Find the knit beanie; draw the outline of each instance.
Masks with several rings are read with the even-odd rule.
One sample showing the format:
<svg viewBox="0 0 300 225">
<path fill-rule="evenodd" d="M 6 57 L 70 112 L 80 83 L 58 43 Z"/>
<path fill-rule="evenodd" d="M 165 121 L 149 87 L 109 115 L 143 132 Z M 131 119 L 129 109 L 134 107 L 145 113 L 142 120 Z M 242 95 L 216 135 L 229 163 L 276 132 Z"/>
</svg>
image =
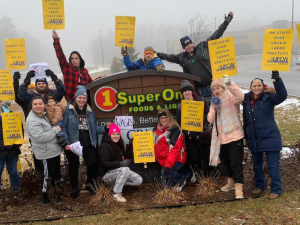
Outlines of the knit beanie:
<svg viewBox="0 0 300 225">
<path fill-rule="evenodd" d="M 31 88 L 35 88 L 35 84 L 34 83 L 30 83 L 32 84 L 28 85 L 28 88 L 33 87 Z"/>
<path fill-rule="evenodd" d="M 218 80 L 213 80 L 213 82 L 211 84 L 211 89 L 213 89 L 213 87 L 218 86 L 219 86 L 225 89 L 225 86 L 221 79 L 216 79 Z"/>
<path fill-rule="evenodd" d="M 193 92 L 194 92 L 194 90 L 192 84 L 187 80 L 183 80 L 181 83 L 181 90 L 180 88 L 181 93 L 182 93 L 187 90 L 189 90 Z"/>
<path fill-rule="evenodd" d="M 51 93 L 45 96 L 45 102 L 47 103 L 49 99 L 53 99 L 56 103 L 57 102 L 56 97 L 56 96 Z"/>
<path fill-rule="evenodd" d="M 186 36 L 182 38 L 180 40 L 183 50 L 189 43 L 193 43 L 191 39 L 187 36 Z"/>
<path fill-rule="evenodd" d="M 121 132 L 120 129 L 117 124 L 111 124 L 111 126 L 110 126 L 108 135 L 111 136 L 112 133 L 119 133 L 121 136 Z"/>
<path fill-rule="evenodd" d="M 148 53 L 149 53 L 153 55 L 154 55 L 154 51 L 153 47 L 149 46 L 148 46 L 144 48 L 144 55 Z"/>
<path fill-rule="evenodd" d="M 48 84 L 47 79 L 45 78 L 39 78 L 41 79 L 37 79 L 35 80 L 35 84 L 36 86 L 38 82 L 44 82 L 47 86 Z"/>
<path fill-rule="evenodd" d="M 76 91 L 74 99 L 80 95 L 85 95 L 83 96 L 89 97 L 87 95 L 87 91 L 85 87 L 81 85 L 78 85 L 77 87 L 77 91 Z"/>
</svg>

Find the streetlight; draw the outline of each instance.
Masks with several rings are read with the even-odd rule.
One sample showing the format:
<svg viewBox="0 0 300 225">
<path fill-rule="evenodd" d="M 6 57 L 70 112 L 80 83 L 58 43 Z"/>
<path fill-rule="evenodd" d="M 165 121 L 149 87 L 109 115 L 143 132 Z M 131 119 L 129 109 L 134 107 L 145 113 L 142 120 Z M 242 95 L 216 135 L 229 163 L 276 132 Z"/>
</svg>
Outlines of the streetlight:
<svg viewBox="0 0 300 225">
<path fill-rule="evenodd" d="M 291 27 L 293 30 L 293 24 L 294 10 L 294 0 L 292 0 L 292 23 Z M 291 60 L 290 65 L 294 65 L 293 50 L 293 41 L 292 44 L 292 49 Z"/>
<path fill-rule="evenodd" d="M 99 30 L 100 34 L 100 40 L 101 46 L 102 60 L 102 64 L 104 67 L 104 60 L 103 49 L 102 42 L 101 31 L 102 31 L 104 30 Z"/>
<path fill-rule="evenodd" d="M 216 29 L 216 17 L 214 18 L 215 20 L 215 31 Z"/>
</svg>

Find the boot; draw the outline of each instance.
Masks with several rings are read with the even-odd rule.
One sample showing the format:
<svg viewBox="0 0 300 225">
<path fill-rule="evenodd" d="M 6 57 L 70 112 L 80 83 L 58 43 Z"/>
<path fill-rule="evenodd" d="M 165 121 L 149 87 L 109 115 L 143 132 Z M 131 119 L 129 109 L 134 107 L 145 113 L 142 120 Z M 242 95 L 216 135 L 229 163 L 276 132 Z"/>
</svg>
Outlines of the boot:
<svg viewBox="0 0 300 225">
<path fill-rule="evenodd" d="M 244 198 L 243 193 L 243 184 L 239 183 L 236 183 L 235 186 L 235 198 L 238 199 L 242 199 Z"/>
<path fill-rule="evenodd" d="M 70 196 L 72 196 L 70 197 L 74 199 L 78 197 L 78 188 L 74 188 L 74 190 L 73 188 Z"/>
<path fill-rule="evenodd" d="M 258 195 L 262 193 L 262 189 L 259 188 L 255 188 L 252 192 L 253 195 Z"/>
<path fill-rule="evenodd" d="M 43 192 L 42 195 L 43 193 L 42 197 L 43 195 L 43 203 L 50 203 L 50 200 L 48 195 L 47 192 Z"/>
<path fill-rule="evenodd" d="M 234 190 L 235 189 L 235 185 L 233 179 L 232 178 L 228 178 L 227 184 L 221 188 L 221 191 L 226 192 L 231 191 L 229 190 Z"/>
</svg>

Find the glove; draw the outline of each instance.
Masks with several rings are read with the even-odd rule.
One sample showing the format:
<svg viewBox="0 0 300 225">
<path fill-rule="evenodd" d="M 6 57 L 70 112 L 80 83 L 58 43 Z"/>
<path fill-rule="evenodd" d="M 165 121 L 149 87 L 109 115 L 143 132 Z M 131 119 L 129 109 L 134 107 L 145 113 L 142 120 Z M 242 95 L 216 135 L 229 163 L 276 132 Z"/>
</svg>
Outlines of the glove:
<svg viewBox="0 0 300 225">
<path fill-rule="evenodd" d="M 19 80 L 21 77 L 21 75 L 19 71 L 15 71 L 17 72 L 14 72 L 13 76 L 13 80 Z"/>
<path fill-rule="evenodd" d="M 232 12 L 228 12 L 230 13 L 226 16 L 225 14 L 225 22 L 226 20 L 229 24 L 233 18 L 233 13 Z"/>
<path fill-rule="evenodd" d="M 164 69 L 163 65 L 159 64 L 156 68 L 156 70 L 160 73 L 161 73 L 165 70 Z"/>
<path fill-rule="evenodd" d="M 125 46 L 121 47 L 121 53 L 124 57 L 127 56 L 128 56 L 127 46 L 123 47 Z"/>
<path fill-rule="evenodd" d="M 171 172 L 171 168 L 164 166 L 163 168 L 164 174 L 167 178 L 169 176 Z"/>
<path fill-rule="evenodd" d="M 276 80 L 280 79 L 279 72 L 277 71 L 272 71 L 272 74 L 271 79 L 275 79 Z"/>
<path fill-rule="evenodd" d="M 28 86 L 30 84 L 31 80 L 31 78 L 35 76 L 35 71 L 34 70 L 30 70 L 27 74 L 25 80 L 24 78 L 24 83 Z"/>
<path fill-rule="evenodd" d="M 123 167 L 127 167 L 131 164 L 131 160 L 130 159 L 126 159 L 122 161 L 120 161 L 120 166 Z"/>
<path fill-rule="evenodd" d="M 53 73 L 54 72 L 49 69 L 48 69 L 46 70 L 45 71 L 46 75 L 51 77 L 51 78 L 53 82 L 59 79 L 58 78 L 58 77 Z"/>
<path fill-rule="evenodd" d="M 231 83 L 231 81 L 229 77 L 226 77 L 221 79 L 224 84 L 225 85 L 229 86 Z"/>
</svg>

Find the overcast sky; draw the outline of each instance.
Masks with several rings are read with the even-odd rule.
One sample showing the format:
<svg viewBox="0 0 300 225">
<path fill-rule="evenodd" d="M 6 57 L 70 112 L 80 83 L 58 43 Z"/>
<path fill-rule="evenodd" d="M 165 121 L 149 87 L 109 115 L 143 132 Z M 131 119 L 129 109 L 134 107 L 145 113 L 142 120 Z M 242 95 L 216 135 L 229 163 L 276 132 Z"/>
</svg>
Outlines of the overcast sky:
<svg viewBox="0 0 300 225">
<path fill-rule="evenodd" d="M 93 38 L 99 34 L 99 29 L 103 30 L 102 36 L 108 35 L 109 28 L 114 30 L 115 16 L 136 16 L 136 26 L 148 23 L 158 24 L 162 22 L 169 24 L 173 23 L 180 24 L 197 13 L 200 13 L 208 16 L 206 22 L 210 25 L 209 30 L 214 28 L 215 17 L 218 25 L 223 21 L 223 15 L 230 11 L 234 11 L 234 19 L 228 28 L 228 31 L 235 30 L 244 28 L 241 24 L 246 25 L 252 20 L 259 22 L 257 25 L 264 25 L 272 23 L 275 20 L 292 20 L 292 0 L 254 0 L 250 1 L 236 0 L 191 0 L 187 1 L 169 0 L 153 0 L 149 1 L 133 0 L 109 0 L 105 1 L 95 0 L 65 0 L 65 12 L 66 30 L 58 30 L 65 52 L 70 52 L 76 49 L 80 52 L 87 53 L 86 49 Z M 17 31 L 25 31 L 29 32 L 37 38 L 44 44 L 47 51 L 52 48 L 51 30 L 43 30 L 43 23 L 42 0 L 0 0 L 0 18 L 7 16 L 11 18 L 16 27 Z M 295 0 L 294 7 L 294 21 L 300 21 L 300 0 Z M 53 50 L 49 53 L 55 57 Z M 146 39 L 152 37 L 144 37 Z"/>
</svg>

